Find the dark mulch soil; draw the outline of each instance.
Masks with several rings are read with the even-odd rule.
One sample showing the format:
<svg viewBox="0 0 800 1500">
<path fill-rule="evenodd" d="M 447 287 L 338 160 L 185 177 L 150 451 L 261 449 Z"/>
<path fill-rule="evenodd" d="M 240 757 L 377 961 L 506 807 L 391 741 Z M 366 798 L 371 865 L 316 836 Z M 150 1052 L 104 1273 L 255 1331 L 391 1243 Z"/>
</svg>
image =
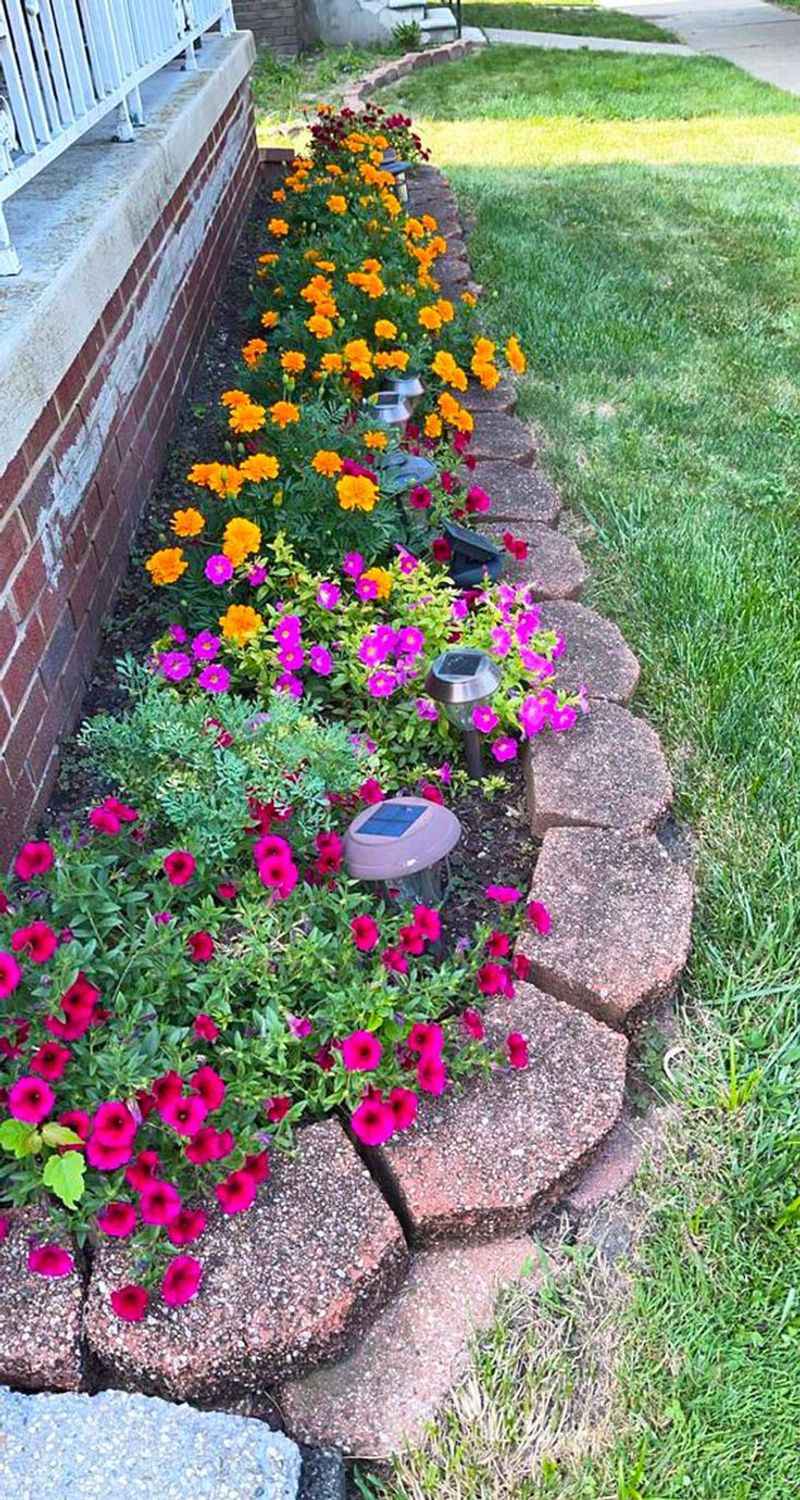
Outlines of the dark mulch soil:
<svg viewBox="0 0 800 1500">
<path fill-rule="evenodd" d="M 505 769 L 506 787 L 488 798 L 470 788 L 450 806 L 463 826 L 462 838 L 451 859 L 451 877 L 448 899 L 443 913 L 446 945 L 469 935 L 477 923 L 491 919 L 494 908 L 485 898 L 485 888 L 489 883 L 519 887 L 527 896 L 535 857 L 535 845 L 526 819 L 524 779 L 519 762 Z"/>
</svg>

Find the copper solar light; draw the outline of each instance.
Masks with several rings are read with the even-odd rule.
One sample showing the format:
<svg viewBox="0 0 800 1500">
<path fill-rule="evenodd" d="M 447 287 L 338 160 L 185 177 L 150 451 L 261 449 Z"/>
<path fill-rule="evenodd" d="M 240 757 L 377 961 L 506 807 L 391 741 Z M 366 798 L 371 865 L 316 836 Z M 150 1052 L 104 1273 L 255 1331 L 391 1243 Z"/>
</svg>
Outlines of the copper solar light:
<svg viewBox="0 0 800 1500">
<path fill-rule="evenodd" d="M 454 814 L 446 808 L 421 797 L 399 796 L 368 807 L 358 814 L 347 830 L 344 843 L 344 856 L 349 873 L 356 879 L 398 887 L 402 895 L 409 900 L 435 906 L 442 900 L 447 857 L 460 839 L 461 826 Z"/>
<path fill-rule="evenodd" d="M 500 666 L 484 651 L 468 648 L 462 649 L 454 648 L 443 653 L 435 659 L 429 670 L 425 688 L 432 699 L 441 704 L 448 720 L 464 734 L 467 764 L 470 775 L 477 780 L 483 776 L 483 769 L 479 734 L 473 724 L 472 716 L 475 708 L 487 704 L 499 686 L 502 676 Z"/>
</svg>

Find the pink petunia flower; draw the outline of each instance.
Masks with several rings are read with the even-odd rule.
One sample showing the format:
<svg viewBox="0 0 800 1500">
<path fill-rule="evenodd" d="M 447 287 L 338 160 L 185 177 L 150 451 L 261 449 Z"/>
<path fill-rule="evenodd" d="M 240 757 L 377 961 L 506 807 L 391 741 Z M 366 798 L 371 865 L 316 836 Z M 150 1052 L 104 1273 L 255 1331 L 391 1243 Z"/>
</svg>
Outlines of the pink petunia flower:
<svg viewBox="0 0 800 1500">
<path fill-rule="evenodd" d="M 356 551 L 345 554 L 342 564 L 342 572 L 353 579 L 358 579 L 363 572 L 365 567 L 365 562 L 363 556 Z"/>
<path fill-rule="evenodd" d="M 116 1238 L 126 1238 L 134 1231 L 137 1221 L 137 1213 L 135 1208 L 132 1204 L 121 1201 L 111 1201 L 97 1215 L 97 1225 L 103 1233 Z"/>
<path fill-rule="evenodd" d="M 204 1231 L 207 1223 L 207 1217 L 203 1209 L 194 1209 L 182 1208 L 179 1212 L 166 1226 L 166 1234 L 172 1244 L 179 1247 L 192 1243 L 197 1240 Z"/>
<path fill-rule="evenodd" d="M 384 1101 L 378 1092 L 363 1099 L 351 1116 L 350 1124 L 355 1136 L 366 1145 L 377 1146 L 386 1142 L 396 1130 L 395 1116 L 392 1108 Z"/>
<path fill-rule="evenodd" d="M 316 596 L 316 603 L 322 608 L 329 610 L 335 609 L 341 599 L 341 589 L 339 585 L 333 582 L 327 581 L 323 581 L 319 586 Z"/>
<path fill-rule="evenodd" d="M 174 886 L 183 886 L 190 881 L 196 870 L 196 861 L 192 854 L 185 850 L 175 850 L 164 858 L 162 867 L 170 883 Z"/>
<path fill-rule="evenodd" d="M 73 1257 L 60 1246 L 53 1244 L 45 1244 L 31 1248 L 28 1256 L 27 1267 L 29 1272 L 49 1278 L 64 1278 L 75 1270 Z"/>
<path fill-rule="evenodd" d="M 207 931 L 198 931 L 187 935 L 187 943 L 192 961 L 204 963 L 211 960 L 215 951 L 215 945 L 213 939 Z"/>
<path fill-rule="evenodd" d="M 192 640 L 191 649 L 194 656 L 197 660 L 206 661 L 214 660 L 220 650 L 221 642 L 220 637 L 206 629 L 198 633 Z"/>
<path fill-rule="evenodd" d="M 54 851 L 48 842 L 40 841 L 32 841 L 23 845 L 18 854 L 14 864 L 14 873 L 20 881 L 28 882 L 37 877 L 46 874 L 52 867 L 55 861 Z"/>
<path fill-rule="evenodd" d="M 400 1130 L 408 1129 L 415 1121 L 418 1110 L 418 1098 L 412 1090 L 400 1087 L 395 1087 L 390 1091 L 387 1102 L 393 1116 L 395 1129 Z"/>
<path fill-rule="evenodd" d="M 198 685 L 205 691 L 210 693 L 219 694 L 227 692 L 230 686 L 231 675 L 228 669 L 220 664 L 210 664 L 199 673 L 197 679 Z"/>
<path fill-rule="evenodd" d="M 126 1322 L 135 1323 L 142 1321 L 147 1311 L 149 1303 L 149 1293 L 144 1287 L 133 1283 L 129 1283 L 111 1293 L 110 1300 L 112 1308 L 117 1317 Z"/>
<path fill-rule="evenodd" d="M 208 558 L 204 570 L 205 577 L 216 587 L 222 586 L 230 580 L 234 571 L 233 563 L 225 554 L 214 554 Z"/>
<path fill-rule="evenodd" d="M 17 988 L 22 978 L 22 970 L 14 955 L 6 951 L 0 951 L 0 999 L 5 999 Z"/>
<path fill-rule="evenodd" d="M 472 723 L 475 729 L 482 733 L 489 733 L 496 727 L 499 721 L 498 716 L 489 705 L 478 705 L 473 709 L 471 717 Z"/>
<path fill-rule="evenodd" d="M 379 940 L 379 931 L 377 923 L 370 915 L 364 914 L 352 918 L 350 925 L 351 933 L 356 947 L 359 951 L 366 952 L 372 951 L 377 945 Z"/>
<path fill-rule="evenodd" d="M 202 1279 L 203 1271 L 200 1263 L 195 1257 L 178 1255 L 174 1258 L 167 1269 L 162 1282 L 161 1291 L 164 1302 L 169 1306 L 181 1306 L 193 1299 L 197 1295 Z"/>
<path fill-rule="evenodd" d="M 201 1012 L 195 1016 L 192 1027 L 194 1036 L 199 1040 L 214 1042 L 218 1037 L 220 1033 L 219 1027 L 210 1016 Z"/>
<path fill-rule="evenodd" d="M 166 1225 L 180 1212 L 182 1204 L 178 1190 L 171 1184 L 154 1178 L 145 1184 L 140 1193 L 140 1212 L 144 1223 L 156 1225 Z"/>
<path fill-rule="evenodd" d="M 348 1071 L 371 1071 L 379 1065 L 383 1051 L 382 1045 L 374 1034 L 365 1030 L 358 1030 L 343 1039 L 341 1046 L 343 1064 Z"/>
<path fill-rule="evenodd" d="M 546 935 L 551 931 L 552 922 L 550 913 L 546 905 L 537 900 L 533 900 L 526 906 L 526 914 L 531 924 L 540 935 Z"/>
<path fill-rule="evenodd" d="M 504 763 L 512 760 L 516 758 L 518 751 L 518 746 L 516 741 L 510 736 L 500 736 L 492 743 L 491 752 L 494 758 L 500 763 Z"/>
<path fill-rule="evenodd" d="M 515 887 L 496 884 L 490 884 L 485 889 L 485 894 L 487 899 L 496 901 L 500 904 L 513 904 L 521 900 L 524 893 Z"/>
<path fill-rule="evenodd" d="M 160 667 L 162 675 L 169 681 L 178 682 L 190 676 L 193 670 L 191 658 L 186 654 L 178 651 L 164 653 L 160 658 Z"/>
<path fill-rule="evenodd" d="M 58 946 L 58 937 L 54 930 L 45 921 L 37 920 L 11 934 L 11 947 L 15 953 L 23 953 L 32 963 L 39 964 L 47 962 L 54 954 Z"/>
<path fill-rule="evenodd" d="M 38 1125 L 51 1113 L 55 1102 L 55 1096 L 48 1083 L 37 1077 L 27 1075 L 22 1077 L 11 1087 L 8 1097 L 8 1110 L 13 1117 L 29 1125 Z"/>
<path fill-rule="evenodd" d="M 528 1044 L 524 1036 L 518 1032 L 511 1032 L 506 1039 L 506 1045 L 510 1066 L 516 1069 L 525 1069 L 529 1064 L 529 1055 Z"/>
<path fill-rule="evenodd" d="M 222 1211 L 228 1215 L 246 1211 L 252 1204 L 256 1197 L 257 1185 L 250 1173 L 241 1170 L 230 1173 L 226 1179 L 216 1185 L 215 1192 Z"/>
</svg>

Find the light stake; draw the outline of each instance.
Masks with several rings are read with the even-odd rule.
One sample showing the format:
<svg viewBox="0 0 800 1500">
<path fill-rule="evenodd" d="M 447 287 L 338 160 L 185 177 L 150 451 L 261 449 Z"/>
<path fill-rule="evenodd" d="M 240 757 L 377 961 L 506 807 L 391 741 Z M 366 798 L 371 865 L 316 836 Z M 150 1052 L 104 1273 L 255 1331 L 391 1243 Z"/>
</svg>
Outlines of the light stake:
<svg viewBox="0 0 800 1500">
<path fill-rule="evenodd" d="M 449 721 L 464 733 L 466 758 L 469 773 L 475 780 L 484 776 L 479 732 L 475 729 L 472 716 L 475 708 L 489 703 L 500 683 L 502 674 L 499 666 L 486 652 L 473 648 L 455 649 L 444 652 L 434 660 L 429 670 L 426 682 L 426 690 L 435 701 L 441 704 Z"/>
</svg>

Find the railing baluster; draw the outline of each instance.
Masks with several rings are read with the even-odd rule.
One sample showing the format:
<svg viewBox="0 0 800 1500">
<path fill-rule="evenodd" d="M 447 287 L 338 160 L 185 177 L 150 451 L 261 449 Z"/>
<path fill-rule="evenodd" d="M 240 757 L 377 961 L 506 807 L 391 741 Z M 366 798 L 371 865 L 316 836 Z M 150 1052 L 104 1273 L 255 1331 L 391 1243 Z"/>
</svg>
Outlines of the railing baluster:
<svg viewBox="0 0 800 1500">
<path fill-rule="evenodd" d="M 30 38 L 24 11 L 18 0 L 10 0 L 9 20 L 12 43 L 17 56 L 21 77 L 36 138 L 40 142 L 50 142 L 51 135 L 45 103 L 42 93 L 30 42 Z"/>
</svg>

